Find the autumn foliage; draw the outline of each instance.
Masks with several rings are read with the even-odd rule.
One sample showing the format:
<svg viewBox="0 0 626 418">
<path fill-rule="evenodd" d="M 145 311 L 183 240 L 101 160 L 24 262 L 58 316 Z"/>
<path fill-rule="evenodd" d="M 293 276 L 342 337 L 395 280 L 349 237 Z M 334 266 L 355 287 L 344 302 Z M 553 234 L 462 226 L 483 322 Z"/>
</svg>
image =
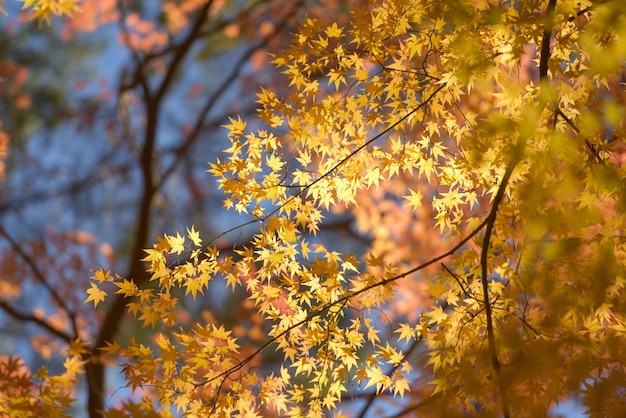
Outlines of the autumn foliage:
<svg viewBox="0 0 626 418">
<path fill-rule="evenodd" d="M 626 220 L 625 122 L 626 4 L 620 0 L 451 1 L 391 0 L 346 5 L 349 17 L 332 19 L 302 15 L 288 46 L 272 51 L 271 61 L 289 88 L 279 92 L 260 87 L 257 97 L 257 119 L 233 115 L 224 123 L 229 143 L 207 169 L 223 193 L 223 204 L 237 221 L 235 226 L 204 237 L 194 226 L 160 235 L 136 261 L 143 275 L 124 275 L 94 265 L 84 301 L 91 307 L 108 309 L 115 300 L 146 332 L 134 337 L 68 341 L 61 373 L 33 372 L 15 355 L 0 359 L 0 413 L 41 410 L 53 417 L 67 413 L 80 378 L 95 364 L 120 367 L 129 396 L 117 405 L 102 405 L 104 416 L 401 416 L 547 416 L 557 404 L 574 400 L 592 417 L 625 415 L 626 339 L 626 248 L 623 231 Z M 120 42 L 150 55 L 168 42 L 148 24 L 133 23 Z M 235 321 L 225 321 L 209 311 L 190 317 L 189 308 L 215 292 L 234 299 Z M 189 27 L 189 18 L 207 2 L 182 2 L 189 7 L 168 21 L 170 35 Z M 246 242 L 224 243 L 229 234 L 242 235 L 244 230 L 254 232 Z M 332 235 L 332 227 L 343 228 L 343 234 Z"/>
</svg>

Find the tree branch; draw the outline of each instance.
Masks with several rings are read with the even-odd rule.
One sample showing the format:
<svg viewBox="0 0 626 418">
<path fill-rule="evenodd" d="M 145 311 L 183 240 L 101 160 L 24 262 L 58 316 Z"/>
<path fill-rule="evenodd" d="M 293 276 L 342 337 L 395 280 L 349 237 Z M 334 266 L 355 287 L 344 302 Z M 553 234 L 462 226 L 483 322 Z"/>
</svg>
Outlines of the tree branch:
<svg viewBox="0 0 626 418">
<path fill-rule="evenodd" d="M 503 415 L 506 418 L 510 417 L 506 388 L 502 379 L 501 372 L 501 365 L 498 357 L 493 324 L 493 319 L 492 308 L 489 296 L 488 257 L 490 242 L 499 207 L 502 201 L 507 186 L 514 169 L 520 159 L 518 155 L 515 155 L 507 167 L 505 173 L 497 191 L 492 207 L 486 221 L 486 230 L 482 245 L 480 261 L 481 269 L 481 282 L 483 293 L 483 298 L 485 309 L 488 344 L 492 365 L 496 376 L 496 380 L 499 388 Z"/>
<path fill-rule="evenodd" d="M 197 39 L 203 25 L 207 19 L 212 0 L 208 0 L 202 8 L 197 12 L 197 16 L 188 33 L 180 44 L 168 66 L 167 71 L 154 93 L 150 89 L 148 82 L 143 74 L 141 62 L 137 62 L 138 66 L 135 73 L 136 81 L 143 92 L 143 99 L 146 115 L 146 127 L 142 152 L 139 158 L 139 163 L 143 179 L 143 191 L 137 215 L 137 229 L 135 233 L 134 249 L 131 253 L 131 265 L 127 277 L 132 280 L 138 285 L 145 283 L 148 277 L 142 261 L 143 250 L 146 246 L 151 220 L 151 208 L 154 195 L 157 190 L 153 173 L 153 161 L 157 138 L 160 107 L 163 99 L 172 83 L 175 74 L 193 44 Z M 88 411 L 91 418 L 95 418 L 101 416 L 104 409 L 104 365 L 100 364 L 97 360 L 87 364 L 88 383 L 89 387 Z M 99 334 L 92 349 L 94 353 L 116 334 L 125 312 L 126 301 L 120 294 L 108 310 L 103 321 Z M 135 51 L 132 51 L 136 61 L 140 60 Z"/>
<path fill-rule="evenodd" d="M 580 134 L 580 130 L 572 120 L 565 115 L 557 103 L 554 103 L 555 109 L 555 126 L 558 117 L 561 117 L 566 123 L 576 134 Z M 584 141 L 587 148 L 592 155 L 596 162 L 603 164 L 604 161 L 595 146 L 585 137 Z"/>
<path fill-rule="evenodd" d="M 4 301 L 0 300 L 0 308 L 14 318 L 20 321 L 29 322 L 34 323 L 39 326 L 68 343 L 72 341 L 73 337 L 66 333 L 56 328 L 44 320 L 35 316 L 27 314 L 20 312 L 14 308 L 8 303 Z"/>
<path fill-rule="evenodd" d="M 195 142 L 202 131 L 206 117 L 211 110 L 222 96 L 226 93 L 227 89 L 240 75 L 246 63 L 254 53 L 266 47 L 269 43 L 286 25 L 290 18 L 294 16 L 297 10 L 304 3 L 297 1 L 294 6 L 275 27 L 272 33 L 268 34 L 259 42 L 246 50 L 233 67 L 233 69 L 230 73 L 208 99 L 199 113 L 193 128 L 181 146 L 174 151 L 176 157 L 172 163 L 163 173 L 159 181 L 158 187 L 162 186 L 165 182 L 174 172 L 181 160 L 180 156 L 185 154 Z"/>
<path fill-rule="evenodd" d="M 541 47 L 539 69 L 540 80 L 548 80 L 548 65 L 551 54 L 550 44 L 553 32 L 554 18 L 556 4 L 556 0 L 549 0 L 544 19 L 544 30 Z"/>
<path fill-rule="evenodd" d="M 507 167 L 494 199 L 492 207 L 486 221 L 486 228 L 481 250 L 480 264 L 481 268 L 481 282 L 485 309 L 488 346 L 502 405 L 502 413 L 505 418 L 510 418 L 510 413 L 506 385 L 502 378 L 501 369 L 495 338 L 492 308 L 489 295 L 489 282 L 488 261 L 490 242 L 498 212 L 511 176 L 515 168 L 521 159 L 526 140 L 523 136 L 518 142 L 512 158 Z M 542 41 L 539 70 L 541 79 L 548 83 L 548 65 L 550 57 L 550 43 L 552 37 L 556 0 L 549 0 L 545 15 L 544 28 L 544 33 Z M 541 106 L 545 106 L 542 101 Z"/>
<path fill-rule="evenodd" d="M 45 287 L 46 290 L 51 294 L 52 298 L 58 305 L 68 316 L 72 325 L 73 330 L 75 334 L 74 338 L 78 338 L 78 332 L 74 314 L 68 307 L 63 299 L 57 291 L 48 281 L 34 261 L 19 245 L 10 235 L 0 223 L 0 235 L 3 235 L 9 242 L 12 248 L 17 254 L 28 266 L 33 273 L 38 282 Z"/>
</svg>

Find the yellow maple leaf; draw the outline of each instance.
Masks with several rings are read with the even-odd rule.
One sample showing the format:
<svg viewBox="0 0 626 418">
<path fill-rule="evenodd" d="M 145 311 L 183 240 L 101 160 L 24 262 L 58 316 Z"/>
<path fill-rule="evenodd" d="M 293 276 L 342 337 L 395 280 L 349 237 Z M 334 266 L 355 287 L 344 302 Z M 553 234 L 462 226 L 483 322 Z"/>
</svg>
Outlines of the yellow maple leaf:
<svg viewBox="0 0 626 418">
<path fill-rule="evenodd" d="M 101 268 L 100 270 L 94 271 L 93 270 L 94 275 L 91 277 L 99 283 L 102 283 L 107 281 L 111 281 L 113 280 L 110 275 L 110 272 L 105 270 Z"/>
<path fill-rule="evenodd" d="M 38 19 L 39 25 L 43 20 L 50 24 L 50 17 L 53 15 L 66 15 L 70 16 L 75 12 L 80 10 L 77 4 L 79 0 L 21 0 L 24 4 L 22 9 L 30 8 L 33 12 L 33 19 Z"/>
<path fill-rule="evenodd" d="M 71 341 L 70 342 L 69 354 L 79 356 L 85 354 L 90 352 L 91 351 L 87 348 L 88 344 L 89 343 L 85 341 L 81 341 L 80 339 L 76 339 Z"/>
<path fill-rule="evenodd" d="M 341 37 L 342 33 L 342 28 L 338 27 L 337 23 L 333 21 L 333 24 L 325 29 L 325 31 L 326 35 L 330 38 L 337 38 Z"/>
<path fill-rule="evenodd" d="M 200 237 L 199 238 L 199 234 L 192 225 L 191 229 L 187 228 L 187 233 L 189 238 L 193 243 L 197 247 L 201 246 L 202 241 Z"/>
<path fill-rule="evenodd" d="M 64 366 L 68 375 L 73 376 L 84 372 L 83 367 L 87 362 L 87 360 L 81 360 L 79 356 L 69 356 L 64 362 Z"/>
<path fill-rule="evenodd" d="M 121 346 L 116 342 L 111 343 L 107 341 L 106 343 L 105 341 L 106 347 L 100 347 L 99 349 L 108 354 L 108 355 L 115 356 L 120 352 L 121 348 Z"/>
<path fill-rule="evenodd" d="M 415 209 L 421 207 L 422 203 L 423 196 L 420 190 L 416 192 L 409 188 L 410 194 L 411 195 L 407 195 L 403 196 L 408 202 L 409 206 Z"/>
<path fill-rule="evenodd" d="M 89 296 L 88 296 L 84 302 L 85 303 L 92 301 L 94 302 L 94 307 L 95 307 L 99 304 L 97 303 L 103 302 L 105 298 L 107 295 L 107 293 L 98 287 L 95 283 L 91 283 L 91 288 L 86 291 Z"/>
<path fill-rule="evenodd" d="M 415 329 L 408 324 L 407 323 L 403 323 L 402 325 L 401 323 L 399 329 L 395 330 L 394 332 L 400 334 L 399 339 L 401 341 L 405 339 L 407 343 L 413 338 L 414 338 L 415 333 Z"/>
<path fill-rule="evenodd" d="M 381 255 L 377 257 L 375 256 L 370 252 L 368 258 L 365 259 L 366 262 L 368 266 L 376 267 L 377 266 L 382 266 L 384 265 L 383 256 Z"/>
<path fill-rule="evenodd" d="M 410 390 L 409 382 L 408 379 L 404 378 L 396 378 L 398 379 L 394 379 L 394 382 L 393 393 L 395 397 L 398 393 L 402 398 L 405 392 Z"/>
<path fill-rule="evenodd" d="M 185 295 L 187 295 L 191 293 L 194 300 L 195 300 L 198 292 L 199 292 L 203 295 L 203 285 L 202 280 L 198 278 L 193 278 L 195 279 L 189 279 L 185 281 L 185 289 L 186 287 Z"/>
<path fill-rule="evenodd" d="M 124 295 L 124 297 L 129 297 L 137 295 L 139 292 L 139 290 L 135 283 L 126 279 L 121 282 L 115 282 L 115 284 L 119 289 L 114 293 Z"/>
<path fill-rule="evenodd" d="M 237 136 L 242 136 L 244 133 L 246 126 L 246 122 L 244 121 L 239 117 L 236 119 L 229 117 L 230 124 L 223 125 L 223 127 L 229 130 L 230 134 L 228 135 Z"/>
<path fill-rule="evenodd" d="M 182 237 L 177 231 L 176 236 L 167 236 L 168 242 L 170 243 L 171 247 L 171 251 L 177 254 L 181 254 L 183 252 L 185 248 L 184 247 L 185 239 L 186 238 Z"/>
</svg>

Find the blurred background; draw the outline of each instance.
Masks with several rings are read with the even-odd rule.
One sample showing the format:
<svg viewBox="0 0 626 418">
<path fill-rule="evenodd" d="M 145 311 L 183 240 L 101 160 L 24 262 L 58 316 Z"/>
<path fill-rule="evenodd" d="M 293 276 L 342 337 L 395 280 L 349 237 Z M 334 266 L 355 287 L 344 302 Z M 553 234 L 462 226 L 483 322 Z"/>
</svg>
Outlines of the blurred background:
<svg viewBox="0 0 626 418">
<path fill-rule="evenodd" d="M 39 25 L 17 0 L 3 3 L 8 14 L 0 17 L 0 356 L 21 356 L 34 373 L 40 365 L 61 369 L 68 342 L 79 337 L 92 348 L 133 335 L 139 338 L 152 331 L 124 318 L 124 300 L 111 298 L 97 311 L 84 302 L 92 271 L 102 268 L 141 284 L 147 280 L 142 252 L 161 236 L 195 226 L 205 241 L 249 219 L 224 212 L 221 192 L 206 169 L 227 145 L 226 131 L 220 127 L 237 114 L 254 125 L 256 95 L 261 85 L 281 95 L 288 91 L 283 76 L 272 68 L 270 53 L 288 45 L 290 37 L 306 14 L 327 21 L 348 19 L 347 2 L 332 0 L 149 0 L 83 0 L 80 12 Z M 126 395 L 119 369 L 90 364 L 75 410 L 78 417 L 103 406 L 113 405 Z M 241 301 L 246 295 L 227 293 L 216 282 L 207 295 L 195 303 L 183 300 L 188 317 L 211 317 L 229 325 L 252 308 Z M 326 228 L 328 234 L 341 235 L 358 247 L 361 238 L 354 233 L 350 218 L 340 216 Z M 255 230 L 241 228 L 219 238 L 218 244 L 225 252 L 246 241 Z M 234 332 L 260 341 L 266 336 L 252 316 L 247 324 Z"/>
</svg>

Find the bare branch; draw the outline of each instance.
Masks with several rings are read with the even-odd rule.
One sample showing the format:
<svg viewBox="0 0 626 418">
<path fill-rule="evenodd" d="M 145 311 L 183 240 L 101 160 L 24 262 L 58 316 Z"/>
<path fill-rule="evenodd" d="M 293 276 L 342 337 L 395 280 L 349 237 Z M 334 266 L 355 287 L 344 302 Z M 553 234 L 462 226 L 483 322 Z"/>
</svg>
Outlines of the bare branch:
<svg viewBox="0 0 626 418">
<path fill-rule="evenodd" d="M 6 301 L 0 300 L 0 308 L 8 314 L 14 318 L 21 321 L 33 323 L 41 327 L 66 342 L 71 342 L 74 338 L 70 335 L 58 329 L 43 319 L 29 314 L 26 314 L 17 310 L 8 303 Z"/>
<path fill-rule="evenodd" d="M 180 156 L 185 154 L 195 142 L 201 133 L 204 126 L 206 117 L 221 97 L 225 94 L 227 90 L 240 75 L 246 63 L 254 53 L 266 47 L 272 39 L 278 35 L 284 28 L 289 20 L 294 16 L 297 10 L 303 3 L 301 2 L 295 2 L 293 9 L 283 17 L 271 33 L 267 35 L 259 42 L 246 50 L 242 56 L 238 59 L 229 75 L 225 78 L 213 94 L 212 93 L 199 113 L 193 128 L 187 136 L 183 144 L 174 151 L 176 157 L 170 166 L 166 168 L 159 181 L 158 187 L 162 186 L 165 182 L 174 172 L 181 160 Z"/>
<path fill-rule="evenodd" d="M 78 334 L 76 328 L 75 317 L 74 313 L 69 308 L 61 296 L 53 286 L 48 281 L 32 258 L 24 250 L 10 235 L 0 223 L 0 235 L 4 236 L 18 256 L 23 260 L 33 273 L 35 278 L 50 294 L 55 302 L 66 312 L 72 323 L 77 338 Z"/>
</svg>

